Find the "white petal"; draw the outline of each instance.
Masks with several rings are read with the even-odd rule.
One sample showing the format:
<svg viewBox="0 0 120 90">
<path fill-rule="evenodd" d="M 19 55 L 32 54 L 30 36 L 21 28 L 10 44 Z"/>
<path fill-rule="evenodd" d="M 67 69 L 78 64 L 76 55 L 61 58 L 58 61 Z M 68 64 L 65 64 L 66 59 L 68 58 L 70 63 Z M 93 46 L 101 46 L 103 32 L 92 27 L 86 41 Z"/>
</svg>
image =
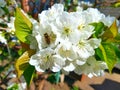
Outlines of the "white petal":
<svg viewBox="0 0 120 90">
<path fill-rule="evenodd" d="M 39 64 L 39 58 L 36 53 L 35 55 L 31 56 L 29 63 L 30 65 L 34 65 L 35 66 Z"/>
<path fill-rule="evenodd" d="M 88 41 L 88 42 L 94 49 L 99 47 L 101 40 L 102 39 L 93 38 L 89 40 Z"/>
<path fill-rule="evenodd" d="M 74 70 L 75 68 L 75 67 L 71 62 L 69 65 L 63 68 L 65 71 L 69 72 Z"/>
<path fill-rule="evenodd" d="M 78 53 L 81 58 L 88 58 L 90 56 L 94 55 L 95 52 L 92 47 L 88 47 L 86 48 L 87 47 L 79 49 Z"/>
<path fill-rule="evenodd" d="M 56 65 L 52 67 L 52 71 L 55 72 L 57 72 L 61 70 L 61 69 L 60 65 L 54 64 Z"/>
<path fill-rule="evenodd" d="M 86 60 L 76 60 L 76 64 L 78 65 L 82 65 L 86 63 Z"/>
<path fill-rule="evenodd" d="M 35 69 L 39 72 L 44 72 L 46 70 L 41 69 L 40 66 L 36 65 L 38 66 L 35 66 Z"/>
</svg>

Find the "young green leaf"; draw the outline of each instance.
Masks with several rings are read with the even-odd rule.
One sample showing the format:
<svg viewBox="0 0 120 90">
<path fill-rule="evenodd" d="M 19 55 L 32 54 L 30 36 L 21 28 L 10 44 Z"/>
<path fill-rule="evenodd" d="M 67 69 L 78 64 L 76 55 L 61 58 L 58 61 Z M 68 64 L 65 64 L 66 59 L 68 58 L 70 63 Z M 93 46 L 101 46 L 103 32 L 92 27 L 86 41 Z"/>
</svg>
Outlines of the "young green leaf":
<svg viewBox="0 0 120 90">
<path fill-rule="evenodd" d="M 117 61 L 117 59 L 116 54 L 112 45 L 110 44 L 101 44 L 100 47 L 99 47 L 102 52 L 103 57 L 105 62 L 106 62 L 110 73 L 111 73 L 112 70 Z"/>
<path fill-rule="evenodd" d="M 23 12 L 22 12 L 20 8 L 16 8 L 16 14 L 15 18 L 16 16 L 15 20 L 14 25 L 15 23 L 15 29 L 16 29 L 15 33 L 17 37 L 21 42 L 28 43 L 29 45 L 29 43 L 26 38 L 26 37 L 32 33 L 32 24 L 30 20 L 29 21 L 28 16 L 27 18 Z"/>
<path fill-rule="evenodd" d="M 120 44 L 120 39 L 112 38 L 110 39 L 108 39 L 104 42 L 107 43 L 113 43 Z"/>
<path fill-rule="evenodd" d="M 109 28 L 104 32 L 102 36 L 103 40 L 106 40 L 115 38 L 118 34 L 118 28 L 116 23 L 116 19 L 111 26 L 109 27 L 111 28 Z"/>
<path fill-rule="evenodd" d="M 31 55 L 32 55 L 36 52 L 34 50 L 31 50 L 27 51 L 24 53 L 23 54 L 20 58 L 16 61 L 15 66 L 17 72 L 18 78 L 22 75 L 25 70 L 29 65 L 29 63 L 28 63 Z"/>
<path fill-rule="evenodd" d="M 109 38 L 104 42 L 107 43 L 111 43 L 120 44 L 120 34 L 119 33 L 113 38 Z"/>
</svg>

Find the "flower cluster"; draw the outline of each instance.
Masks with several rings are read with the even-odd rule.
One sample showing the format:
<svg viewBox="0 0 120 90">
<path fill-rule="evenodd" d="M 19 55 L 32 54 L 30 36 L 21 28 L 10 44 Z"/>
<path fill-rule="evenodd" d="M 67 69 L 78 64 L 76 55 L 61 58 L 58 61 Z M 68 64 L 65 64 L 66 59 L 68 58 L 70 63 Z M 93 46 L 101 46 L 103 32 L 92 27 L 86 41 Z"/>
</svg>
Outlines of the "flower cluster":
<svg viewBox="0 0 120 90">
<path fill-rule="evenodd" d="M 86 10 L 79 9 L 78 11 L 74 12 L 68 12 L 64 11 L 64 8 L 62 4 L 56 4 L 49 8 L 50 9 L 44 11 L 40 14 L 39 15 L 39 22 L 32 20 L 33 25 L 33 29 L 32 34 L 30 38 L 31 43 L 30 46 L 31 49 L 36 49 L 36 53 L 35 54 L 31 56 L 29 63 L 35 67 L 37 71 L 43 72 L 49 69 L 50 70 L 54 72 L 62 71 L 63 73 L 67 74 L 72 71 L 73 71 L 78 74 L 82 74 L 82 73 L 90 75 L 101 75 L 104 69 L 107 68 L 105 62 L 96 60 L 95 55 L 95 49 L 98 48 L 101 42 L 101 40 L 102 39 L 93 37 L 91 36 L 95 33 L 94 28 L 95 28 L 91 23 L 97 22 L 95 23 L 101 22 L 105 25 L 109 27 L 113 22 L 115 18 L 114 17 L 106 16 L 98 11 L 97 9 L 89 8 Z"/>
</svg>

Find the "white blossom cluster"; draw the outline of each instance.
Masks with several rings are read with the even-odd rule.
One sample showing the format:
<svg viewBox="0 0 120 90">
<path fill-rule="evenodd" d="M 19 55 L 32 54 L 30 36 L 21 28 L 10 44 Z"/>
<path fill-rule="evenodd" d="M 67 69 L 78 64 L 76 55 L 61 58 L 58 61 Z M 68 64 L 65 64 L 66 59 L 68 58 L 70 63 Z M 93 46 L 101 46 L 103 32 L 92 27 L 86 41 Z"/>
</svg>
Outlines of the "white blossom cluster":
<svg viewBox="0 0 120 90">
<path fill-rule="evenodd" d="M 110 26 L 114 20 L 114 18 L 109 16 L 107 17 L 103 14 L 98 11 L 97 9 L 89 8 L 86 10 L 79 9 L 79 11 L 73 12 L 68 12 L 64 11 L 64 6 L 61 4 L 56 4 L 49 8 L 50 9 L 44 11 L 40 14 L 39 15 L 39 22 L 32 20 L 33 26 L 33 30 L 32 35 L 30 38 L 31 43 L 30 46 L 31 49 L 36 49 L 36 53 L 35 54 L 31 56 L 29 63 L 35 67 L 37 71 L 44 72 L 48 69 L 54 72 L 62 71 L 63 73 L 67 74 L 72 71 L 73 71 L 78 74 L 82 74 L 82 73 L 90 75 L 95 75 L 97 76 L 102 74 L 104 69 L 107 68 L 105 62 L 101 61 L 97 61 L 95 58 L 95 49 L 98 48 L 101 42 L 101 39 L 90 37 L 95 33 L 94 28 L 94 27 L 90 24 L 94 22 L 103 22 L 106 26 Z"/>
</svg>

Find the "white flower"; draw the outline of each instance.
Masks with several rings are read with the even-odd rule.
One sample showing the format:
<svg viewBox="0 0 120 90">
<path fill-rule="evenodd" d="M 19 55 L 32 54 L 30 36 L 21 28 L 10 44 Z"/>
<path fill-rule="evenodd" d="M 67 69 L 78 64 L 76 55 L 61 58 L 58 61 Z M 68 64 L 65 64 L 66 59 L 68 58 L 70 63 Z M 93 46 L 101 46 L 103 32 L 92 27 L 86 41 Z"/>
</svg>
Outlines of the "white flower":
<svg viewBox="0 0 120 90">
<path fill-rule="evenodd" d="M 75 67 L 71 62 L 70 64 L 65 67 L 63 67 L 63 70 L 67 72 L 69 72 L 74 71 Z"/>
<path fill-rule="evenodd" d="M 91 56 L 95 54 L 95 53 L 94 49 L 98 47 L 100 44 L 101 40 L 97 39 L 88 39 L 90 40 L 85 39 L 81 39 L 74 47 L 73 45 L 75 52 L 77 52 L 80 58 L 86 59 Z"/>
<path fill-rule="evenodd" d="M 53 73 L 54 72 L 57 72 L 61 70 L 65 64 L 65 60 L 67 60 L 59 55 L 53 55 L 52 59 L 54 60 L 54 64 L 52 68 Z"/>
<path fill-rule="evenodd" d="M 86 59 L 90 56 L 94 55 L 95 51 L 94 51 L 93 47 L 91 47 L 89 43 L 88 44 L 86 40 L 82 40 L 80 41 L 79 41 L 77 45 L 74 47 L 74 49 L 78 54 L 80 58 L 86 58 Z"/>
<path fill-rule="evenodd" d="M 39 32 L 41 36 L 41 45 L 44 49 L 45 48 L 49 46 L 53 47 L 57 44 L 56 39 L 57 38 L 56 33 L 55 35 L 53 31 L 52 31 L 50 26 L 49 25 L 45 27 L 42 27 L 42 25 Z M 36 39 L 37 39 L 37 38 L 36 37 Z"/>
<path fill-rule="evenodd" d="M 62 4 L 54 4 L 54 6 L 53 6 L 47 10 L 42 11 L 42 13 L 37 16 L 39 16 L 39 20 L 41 24 L 44 23 L 49 23 L 56 19 L 56 17 L 57 17 L 62 13 L 64 8 Z"/>
<path fill-rule="evenodd" d="M 41 43 L 43 48 L 45 47 L 45 48 L 49 46 L 53 47 L 57 44 L 56 41 L 56 37 L 57 39 L 56 33 L 55 35 L 53 31 L 52 31 L 50 26 L 44 27 L 40 26 L 43 28 L 41 30 L 40 28 L 41 39 L 42 39 Z"/>
<path fill-rule="evenodd" d="M 83 65 L 77 65 L 75 70 L 74 71 L 78 74 L 82 74 L 83 73 L 88 75 L 89 76 L 94 76 L 92 75 L 99 76 L 103 74 L 103 70 L 106 69 L 107 69 L 106 63 L 102 61 L 95 61 L 97 60 L 93 57 L 89 57 L 87 60 L 87 62 Z"/>
<path fill-rule="evenodd" d="M 52 25 L 53 23 L 52 28 L 57 35 L 62 39 L 64 40 L 68 40 L 72 42 L 74 42 L 79 38 L 79 34 L 77 30 L 75 28 L 77 27 L 75 22 L 76 22 L 72 14 L 65 12 L 64 13 L 63 12 L 61 16 L 60 14 L 60 16 L 56 18 L 56 22 L 52 23 Z"/>
<path fill-rule="evenodd" d="M 89 19 L 86 19 L 86 16 L 80 12 L 73 12 L 72 14 L 74 17 L 75 21 L 78 21 L 74 23 L 76 24 L 76 26 L 75 30 L 76 28 L 79 34 L 79 38 L 88 38 L 94 33 L 93 29 L 94 31 L 94 27 L 88 24 L 91 24 L 89 23 Z M 75 26 L 75 25 L 74 24 L 74 26 Z M 76 35 L 77 35 L 77 34 L 76 33 Z"/>
<path fill-rule="evenodd" d="M 52 30 L 50 25 L 42 25 L 35 21 L 32 22 L 34 22 L 33 25 L 32 37 L 29 39 L 32 40 L 38 44 L 36 46 L 34 42 L 33 44 L 32 41 L 30 45 L 31 47 L 31 48 L 35 49 L 35 48 L 40 50 L 41 49 L 49 47 L 49 46 L 53 48 L 53 46 L 54 48 L 57 43 L 57 38 L 53 31 Z M 38 47 L 34 47 L 37 46 L 38 45 Z"/>
<path fill-rule="evenodd" d="M 101 12 L 97 10 L 99 9 L 89 8 L 87 10 L 83 11 L 83 13 L 81 14 L 85 15 L 86 19 L 87 19 L 88 23 L 99 22 L 100 22 L 100 21 L 104 16 L 105 18 L 105 15 L 101 13 L 99 13 Z"/>
<path fill-rule="evenodd" d="M 71 46 L 71 43 L 67 42 L 69 43 L 66 43 L 62 44 L 62 43 L 58 45 L 58 48 L 57 46 L 55 50 L 58 55 L 59 53 L 59 55 L 67 60 L 72 61 L 77 58 L 77 54 L 76 54 Z M 70 45 L 69 46 L 69 44 L 70 44 Z"/>
<path fill-rule="evenodd" d="M 52 68 L 54 64 L 54 60 L 52 59 L 52 55 L 54 55 L 54 50 L 53 50 L 49 48 L 45 48 L 47 49 L 43 49 L 38 52 L 35 54 L 31 56 L 29 63 L 34 66 L 35 66 L 36 70 L 42 72 L 43 72 L 48 69 L 51 69 Z"/>
<path fill-rule="evenodd" d="M 93 38 L 92 38 L 88 40 L 88 42 L 94 49 L 98 48 L 101 42 L 101 39 Z"/>
<path fill-rule="evenodd" d="M 45 49 L 41 50 L 35 54 L 30 58 L 30 62 L 29 63 L 34 66 L 35 66 L 35 67 L 37 71 L 43 72 L 48 69 L 52 70 L 53 72 L 57 72 L 61 70 L 65 64 L 65 60 L 67 60 L 59 55 L 56 55 L 54 51 L 52 49 L 48 48 Z"/>
<path fill-rule="evenodd" d="M 83 26 L 83 28 L 79 29 L 81 28 L 77 28 L 79 31 L 81 40 L 82 39 L 87 39 L 94 33 L 93 29 L 94 31 L 94 27 L 90 25 L 85 25 L 87 26 Z M 79 25 L 78 27 L 80 27 Z"/>
<path fill-rule="evenodd" d="M 29 38 L 31 42 L 30 44 L 30 48 L 32 49 L 36 49 L 36 54 L 32 55 L 30 59 L 29 63 L 35 67 L 37 71 L 44 72 L 49 69 L 50 70 L 54 72 L 62 71 L 63 73 L 67 74 L 72 71 L 75 71 L 75 73 L 80 74 L 84 73 L 90 76 L 95 75 L 97 76 L 102 74 L 103 71 L 106 67 L 105 63 L 101 61 L 97 61 L 95 58 L 95 49 L 98 48 L 101 42 L 101 39 L 95 38 L 93 36 L 95 27 L 89 24 L 96 22 L 97 23 L 102 21 L 105 25 L 109 26 L 113 20 L 107 23 L 106 21 L 110 18 L 107 19 L 104 14 L 100 13 L 97 9 L 90 8 L 86 10 L 82 10 L 75 12 L 70 12 L 63 11 L 63 5 L 61 4 L 56 4 L 49 8 L 49 9 L 44 11 L 40 14 L 39 15 L 39 23 L 35 20 L 30 20 L 33 24 L 33 29 L 32 34 Z"/>
<path fill-rule="evenodd" d="M 115 19 L 115 17 L 107 16 L 108 17 L 103 17 L 101 21 L 102 23 L 103 21 L 104 25 L 108 26 L 109 27 L 110 27 Z"/>
</svg>

